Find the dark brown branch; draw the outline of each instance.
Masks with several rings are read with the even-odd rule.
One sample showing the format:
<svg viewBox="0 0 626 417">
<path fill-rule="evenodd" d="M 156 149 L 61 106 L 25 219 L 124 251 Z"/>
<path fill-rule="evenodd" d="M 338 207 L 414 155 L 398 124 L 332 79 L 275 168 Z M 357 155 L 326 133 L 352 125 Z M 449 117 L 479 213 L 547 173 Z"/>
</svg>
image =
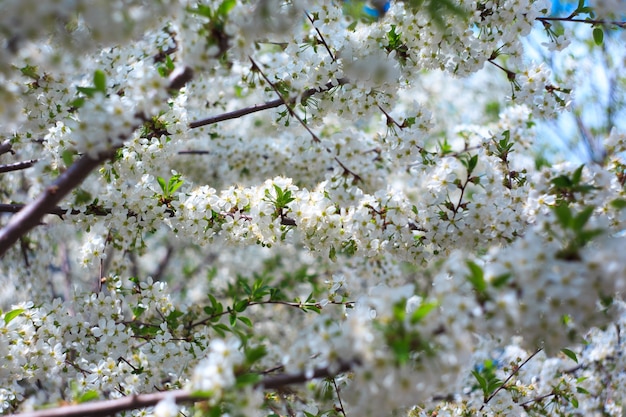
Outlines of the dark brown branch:
<svg viewBox="0 0 626 417">
<path fill-rule="evenodd" d="M 210 154 L 210 151 L 206 150 L 186 150 L 182 151 L 179 151 L 178 154 L 181 155 L 203 155 Z"/>
<path fill-rule="evenodd" d="M 118 399 L 101 401 L 97 401 L 74 405 L 65 406 L 11 415 L 15 417 L 87 417 L 108 416 L 123 411 L 155 406 L 161 400 L 171 398 L 178 404 L 205 400 L 209 397 L 194 394 L 186 390 L 172 390 L 147 394 L 133 395 Z M 277 389 L 292 384 L 299 384 L 314 379 L 330 377 L 349 371 L 353 366 L 358 365 L 359 361 L 342 361 L 335 366 L 316 369 L 310 376 L 306 373 L 286 374 L 266 377 L 256 384 L 256 388 L 269 389 Z"/>
<path fill-rule="evenodd" d="M 192 122 L 188 125 L 192 129 L 221 122 L 227 120 L 235 119 L 246 115 L 265 110 L 278 107 L 286 103 L 282 98 L 244 108 L 230 112 Z M 337 80 L 337 83 L 328 82 L 322 87 L 307 89 L 302 95 L 300 101 L 303 102 L 315 94 L 328 91 L 338 86 L 344 85 L 349 83 L 348 79 L 342 78 Z M 294 104 L 298 97 L 293 97 L 286 101 L 290 104 Z"/>
<path fill-rule="evenodd" d="M 12 164 L 0 165 L 0 173 L 2 173 L 20 170 L 26 169 L 31 167 L 39 160 L 35 159 L 31 159 L 33 160 L 28 160 L 15 163 Z"/>
</svg>

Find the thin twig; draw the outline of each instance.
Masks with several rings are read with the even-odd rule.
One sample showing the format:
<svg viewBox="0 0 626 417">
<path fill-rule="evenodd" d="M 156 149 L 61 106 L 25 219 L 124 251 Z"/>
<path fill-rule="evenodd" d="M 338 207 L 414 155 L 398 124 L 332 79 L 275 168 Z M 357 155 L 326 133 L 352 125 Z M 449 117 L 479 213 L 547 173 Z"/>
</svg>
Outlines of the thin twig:
<svg viewBox="0 0 626 417">
<path fill-rule="evenodd" d="M 346 417 L 345 409 L 344 408 L 340 395 L 339 390 L 334 377 L 333 376 L 332 381 L 334 386 L 338 401 L 339 401 L 340 410 L 343 416 Z"/>
<path fill-rule="evenodd" d="M 519 372 L 521 368 L 540 352 L 544 349 L 543 348 L 539 348 L 519 365 L 495 391 L 486 399 L 484 403 L 481 407 L 479 411 L 482 411 L 485 405 L 490 401 L 498 394 L 500 390 L 504 389 L 507 383 Z"/>
<path fill-rule="evenodd" d="M 286 107 L 290 115 L 297 119 L 300 123 L 309 133 L 312 137 L 314 141 L 318 143 L 322 141 L 319 138 L 308 126 L 302 119 L 292 108 L 290 103 L 282 95 L 274 83 L 273 84 L 261 69 L 251 57 L 249 58 L 253 66 L 253 70 L 258 71 L 265 80 L 272 88 Z"/>
<path fill-rule="evenodd" d="M 535 20 L 542 22 L 557 21 L 575 22 L 580 23 L 585 23 L 593 25 L 612 25 L 617 26 L 621 28 L 626 28 L 626 22 L 622 21 L 612 21 L 589 19 L 585 19 L 575 18 L 571 17 L 537 17 Z"/>
<path fill-rule="evenodd" d="M 331 58 L 332 62 L 335 62 L 336 60 L 335 56 L 334 56 L 329 47 L 324 37 L 319 30 L 315 25 L 313 18 L 309 15 L 309 13 L 305 11 L 305 15 L 309 20 L 318 34 L 321 42 L 323 44 Z"/>
<path fill-rule="evenodd" d="M 12 164 L 0 165 L 0 173 L 2 173 L 20 170 L 26 169 L 31 167 L 39 160 L 35 159 L 30 159 L 32 160 L 28 160 L 15 163 Z"/>
</svg>

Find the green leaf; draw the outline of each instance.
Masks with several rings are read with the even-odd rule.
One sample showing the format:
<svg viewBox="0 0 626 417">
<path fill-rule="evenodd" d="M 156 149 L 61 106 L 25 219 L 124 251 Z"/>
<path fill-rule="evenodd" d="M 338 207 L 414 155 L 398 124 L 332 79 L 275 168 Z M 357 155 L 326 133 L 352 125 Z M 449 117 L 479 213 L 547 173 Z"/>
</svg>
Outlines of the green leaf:
<svg viewBox="0 0 626 417">
<path fill-rule="evenodd" d="M 21 68 L 20 69 L 21 73 L 25 76 L 35 80 L 39 80 L 40 76 L 37 72 L 38 68 L 35 66 L 27 65 Z"/>
<path fill-rule="evenodd" d="M 184 182 L 181 178 L 181 174 L 177 174 L 172 176 L 168 182 L 167 191 L 167 196 L 170 196 L 183 185 Z"/>
<path fill-rule="evenodd" d="M 564 175 L 561 175 L 551 180 L 551 182 L 555 187 L 560 188 L 567 188 L 572 186 L 572 180 L 568 177 Z"/>
<path fill-rule="evenodd" d="M 616 199 L 612 201 L 611 200 L 610 205 L 613 207 L 619 210 L 626 208 L 626 200 L 622 199 Z"/>
<path fill-rule="evenodd" d="M 93 81 L 94 85 L 96 91 L 104 93 L 106 93 L 106 77 L 105 73 L 101 70 L 96 70 L 94 73 Z"/>
<path fill-rule="evenodd" d="M 585 165 L 583 164 L 579 166 L 573 174 L 572 179 L 572 183 L 575 184 L 579 184 L 581 180 L 582 176 L 582 172 Z"/>
<path fill-rule="evenodd" d="M 86 402 L 95 400 L 99 398 L 99 395 L 98 391 L 94 390 L 89 390 L 80 396 L 77 400 L 78 403 L 84 403 Z"/>
<path fill-rule="evenodd" d="M 570 209 L 566 204 L 561 204 L 554 207 L 554 211 L 558 221 L 564 229 L 568 229 L 572 222 L 572 214 Z"/>
<path fill-rule="evenodd" d="M 425 317 L 434 309 L 439 305 L 435 300 L 430 302 L 424 303 L 411 314 L 410 320 L 411 324 L 415 324 L 421 321 Z"/>
<path fill-rule="evenodd" d="M 249 304 L 249 301 L 247 300 L 239 300 L 241 301 L 236 301 L 233 306 L 234 311 L 235 311 L 238 313 L 245 311 Z"/>
<path fill-rule="evenodd" d="M 25 309 L 15 309 L 11 311 L 6 313 L 4 319 L 5 324 L 7 324 L 10 322 L 25 311 Z"/>
<path fill-rule="evenodd" d="M 493 287 L 498 288 L 499 288 L 506 284 L 512 276 L 510 273 L 504 273 L 494 278 L 491 283 Z"/>
<path fill-rule="evenodd" d="M 578 393 L 589 395 L 591 393 L 582 387 L 578 386 L 577 386 L 576 389 Z"/>
<path fill-rule="evenodd" d="M 593 38 L 596 45 L 602 45 L 604 36 L 603 28 L 597 27 L 593 29 Z"/>
<path fill-rule="evenodd" d="M 236 387 L 240 388 L 244 386 L 256 384 L 260 379 L 261 378 L 259 374 L 255 373 L 243 373 L 245 374 L 238 375 L 236 378 Z"/>
<path fill-rule="evenodd" d="M 470 276 L 469 274 L 468 279 L 476 291 L 483 293 L 487 288 L 487 284 L 484 278 L 484 273 L 481 267 L 472 261 L 467 261 L 467 265 L 470 271 Z"/>
<path fill-rule="evenodd" d="M 246 358 L 246 363 L 251 364 L 256 362 L 267 355 L 267 351 L 266 347 L 262 345 L 258 345 L 258 346 L 245 349 L 244 353 Z"/>
<path fill-rule="evenodd" d="M 480 387 L 484 394 L 487 394 L 487 388 L 488 388 L 487 384 L 487 380 L 476 370 L 472 370 L 472 374 L 478 383 Z"/>
<path fill-rule="evenodd" d="M 225 17 L 236 4 L 236 0 L 224 0 L 220 5 L 217 10 L 217 15 Z"/>
<path fill-rule="evenodd" d="M 166 195 L 167 193 L 167 187 L 166 182 L 164 178 L 158 176 L 157 179 L 157 181 L 162 190 Z"/>
<path fill-rule="evenodd" d="M 138 306 L 132 308 L 133 316 L 134 319 L 136 319 L 142 315 L 146 310 L 146 308 L 144 307 Z"/>
<path fill-rule="evenodd" d="M 330 250 L 329 251 L 329 259 L 332 261 L 336 261 L 337 257 L 336 256 L 336 250 L 334 246 L 331 246 Z"/>
<path fill-rule="evenodd" d="M 594 208 L 595 207 L 591 206 L 586 207 L 572 219 L 572 223 L 571 223 L 573 231 L 581 231 L 593 213 Z"/>
<path fill-rule="evenodd" d="M 560 350 L 562 351 L 561 352 L 571 359 L 575 362 L 578 363 L 577 355 L 572 350 L 565 348 Z"/>
<path fill-rule="evenodd" d="M 253 325 L 252 321 L 248 318 L 244 316 L 238 316 L 237 319 L 244 323 L 247 326 L 251 328 L 253 327 Z"/>
<path fill-rule="evenodd" d="M 93 97 L 96 92 L 98 92 L 98 90 L 92 87 L 82 87 L 78 86 L 80 87 L 76 87 L 77 91 L 89 97 Z"/>
<path fill-rule="evenodd" d="M 76 152 L 77 151 L 65 149 L 67 150 L 63 150 L 61 156 L 64 163 L 68 168 L 73 162 L 75 154 L 76 156 Z"/>
</svg>

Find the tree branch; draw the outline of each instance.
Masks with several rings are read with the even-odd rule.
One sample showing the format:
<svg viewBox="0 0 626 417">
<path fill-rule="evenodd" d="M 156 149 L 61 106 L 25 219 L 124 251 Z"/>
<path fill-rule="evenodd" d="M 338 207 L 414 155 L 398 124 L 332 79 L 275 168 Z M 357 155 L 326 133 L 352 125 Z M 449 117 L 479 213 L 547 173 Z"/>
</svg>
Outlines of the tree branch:
<svg viewBox="0 0 626 417">
<path fill-rule="evenodd" d="M 182 389 L 180 390 L 167 391 L 145 394 L 133 395 L 118 399 L 92 402 L 85 403 L 10 415 L 16 417 L 87 417 L 108 416 L 123 411 L 154 406 L 160 401 L 172 397 L 177 404 L 204 401 L 210 397 L 199 395 L 195 395 L 190 391 Z M 349 371 L 355 366 L 359 364 L 358 360 L 341 361 L 334 366 L 319 368 L 309 375 L 305 372 L 296 374 L 284 374 L 266 377 L 256 384 L 256 388 L 272 390 L 293 384 L 300 384 L 315 379 L 330 377 Z"/>
</svg>

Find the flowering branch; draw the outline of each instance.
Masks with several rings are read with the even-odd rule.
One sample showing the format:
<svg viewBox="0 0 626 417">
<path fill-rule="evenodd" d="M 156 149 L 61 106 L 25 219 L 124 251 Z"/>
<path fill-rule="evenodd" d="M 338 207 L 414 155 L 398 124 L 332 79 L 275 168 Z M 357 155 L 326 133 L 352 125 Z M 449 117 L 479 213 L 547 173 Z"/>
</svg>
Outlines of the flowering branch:
<svg viewBox="0 0 626 417">
<path fill-rule="evenodd" d="M 198 395 L 184 389 L 145 394 L 133 395 L 118 399 L 93 402 L 9 415 L 15 417 L 87 417 L 108 416 L 119 412 L 153 406 L 164 399 L 173 399 L 177 404 L 203 401 L 211 398 L 205 395 Z M 293 374 L 284 374 L 267 376 L 253 386 L 259 389 L 277 389 L 289 385 L 303 383 L 315 379 L 333 377 L 350 370 L 359 363 L 356 359 L 351 361 L 340 361 L 335 365 L 316 369 L 312 373 L 304 372 Z"/>
<path fill-rule="evenodd" d="M 45 190 L 39 197 L 16 214 L 0 232 L 0 257 L 2 257 L 17 240 L 40 223 L 42 217 L 49 212 L 72 190 L 80 185 L 89 174 L 100 165 L 114 156 L 118 148 L 113 148 L 98 154 L 94 159 L 88 155 L 82 156 L 75 162 L 50 185 Z M 174 75 L 170 80 L 169 89 L 180 89 L 192 76 L 191 69 L 187 69 Z"/>
</svg>

